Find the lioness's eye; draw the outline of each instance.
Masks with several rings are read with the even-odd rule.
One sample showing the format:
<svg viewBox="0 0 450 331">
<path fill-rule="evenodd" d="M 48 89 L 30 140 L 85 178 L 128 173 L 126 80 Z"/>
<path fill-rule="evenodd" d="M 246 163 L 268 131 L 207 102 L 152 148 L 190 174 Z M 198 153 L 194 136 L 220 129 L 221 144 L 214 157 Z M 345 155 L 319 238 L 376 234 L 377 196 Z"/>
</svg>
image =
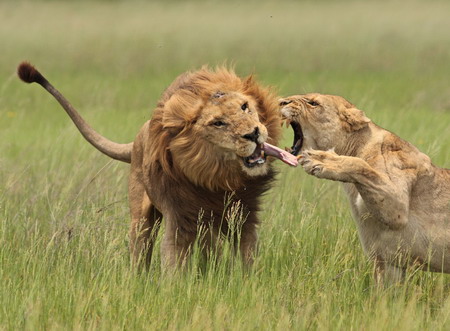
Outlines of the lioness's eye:
<svg viewBox="0 0 450 331">
<path fill-rule="evenodd" d="M 310 104 L 310 105 L 316 107 L 314 106 L 319 106 L 319 103 L 315 102 L 317 101 L 311 100 L 307 100 L 307 103 Z"/>
<path fill-rule="evenodd" d="M 212 123 L 214 126 L 218 127 L 225 126 L 226 124 L 225 122 L 221 121 L 216 121 Z"/>
<path fill-rule="evenodd" d="M 283 100 L 281 101 L 280 101 L 279 105 L 281 106 L 285 106 L 293 102 L 290 100 Z"/>
<path fill-rule="evenodd" d="M 248 102 L 244 102 L 246 103 L 242 104 L 241 109 L 244 111 L 248 109 Z"/>
</svg>

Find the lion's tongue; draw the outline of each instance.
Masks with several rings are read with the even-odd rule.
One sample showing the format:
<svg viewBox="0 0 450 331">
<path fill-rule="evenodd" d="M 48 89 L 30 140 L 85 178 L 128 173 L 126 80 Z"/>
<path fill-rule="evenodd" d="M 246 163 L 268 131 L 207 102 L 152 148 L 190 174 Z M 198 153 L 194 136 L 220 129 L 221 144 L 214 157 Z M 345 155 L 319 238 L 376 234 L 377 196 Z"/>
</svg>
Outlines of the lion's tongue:
<svg viewBox="0 0 450 331">
<path fill-rule="evenodd" d="M 298 165 L 298 161 L 296 157 L 290 153 L 270 144 L 264 142 L 263 147 L 264 152 L 268 155 L 273 156 L 279 159 L 285 163 L 292 166 L 296 167 Z"/>
</svg>

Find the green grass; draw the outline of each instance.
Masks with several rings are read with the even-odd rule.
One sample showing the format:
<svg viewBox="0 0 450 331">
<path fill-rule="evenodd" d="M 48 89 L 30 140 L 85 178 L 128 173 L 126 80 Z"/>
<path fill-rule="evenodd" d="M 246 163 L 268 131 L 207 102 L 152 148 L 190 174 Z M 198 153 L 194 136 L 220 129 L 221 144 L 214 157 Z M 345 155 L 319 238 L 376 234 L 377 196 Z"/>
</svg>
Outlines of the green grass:
<svg viewBox="0 0 450 331">
<path fill-rule="evenodd" d="M 228 264 L 226 257 L 217 263 L 195 267 L 202 262 L 194 258 L 192 270 L 172 278 L 161 277 L 159 243 L 150 273 L 136 274 L 129 268 L 128 243 L 127 165 L 109 160 L 86 143 L 54 100 L 41 87 L 22 84 L 13 73 L 20 60 L 30 60 L 67 96 L 94 128 L 111 139 L 125 143 L 132 140 L 166 86 L 182 71 L 195 69 L 206 63 L 212 65 L 232 63 L 240 75 L 255 73 L 261 82 L 276 87 L 280 96 L 314 91 L 342 95 L 357 105 L 378 124 L 400 135 L 431 156 L 436 165 L 450 167 L 450 26 L 448 2 L 345 1 L 271 2 L 179 2 L 157 3 L 109 1 L 98 2 L 8 1 L 0 2 L 0 38 L 2 46 L 0 74 L 0 330 L 73 329 L 236 329 L 245 330 L 274 329 L 441 330 L 450 329 L 450 277 L 423 272 L 409 273 L 405 284 L 377 291 L 371 277 L 372 267 L 363 254 L 344 194 L 337 183 L 321 181 L 279 164 L 278 182 L 265 199 L 260 236 L 260 251 L 252 274 L 243 274 L 239 264 Z M 286 130 L 283 145 L 290 145 L 291 132 Z"/>
</svg>

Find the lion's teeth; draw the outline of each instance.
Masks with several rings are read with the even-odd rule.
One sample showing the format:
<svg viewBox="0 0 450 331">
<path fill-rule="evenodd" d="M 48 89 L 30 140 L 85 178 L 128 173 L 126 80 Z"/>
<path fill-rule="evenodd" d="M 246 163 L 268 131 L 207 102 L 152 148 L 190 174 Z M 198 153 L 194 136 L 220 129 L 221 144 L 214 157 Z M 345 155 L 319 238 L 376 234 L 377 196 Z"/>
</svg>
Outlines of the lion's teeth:
<svg viewBox="0 0 450 331">
<path fill-rule="evenodd" d="M 290 125 L 291 121 L 288 119 L 286 119 L 285 123 L 287 129 Z"/>
</svg>

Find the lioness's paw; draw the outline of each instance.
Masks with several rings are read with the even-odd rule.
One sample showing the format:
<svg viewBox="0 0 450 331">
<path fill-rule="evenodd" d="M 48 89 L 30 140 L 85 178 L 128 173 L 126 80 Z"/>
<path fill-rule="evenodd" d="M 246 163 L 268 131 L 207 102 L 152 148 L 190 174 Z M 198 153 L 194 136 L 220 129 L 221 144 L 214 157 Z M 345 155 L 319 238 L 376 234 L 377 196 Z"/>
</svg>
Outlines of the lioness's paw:
<svg viewBox="0 0 450 331">
<path fill-rule="evenodd" d="M 309 150 L 302 152 L 302 156 L 299 160 L 299 161 L 303 168 L 308 174 L 313 175 L 319 177 L 321 172 L 323 171 L 323 167 L 324 165 L 322 161 L 321 160 L 322 158 L 319 152 L 321 151 Z"/>
<path fill-rule="evenodd" d="M 302 153 L 302 156 L 299 161 L 305 171 L 309 174 L 315 176 L 319 178 L 325 178 L 334 179 L 332 173 L 336 170 L 339 159 L 340 156 L 333 151 L 307 150 Z"/>
</svg>

